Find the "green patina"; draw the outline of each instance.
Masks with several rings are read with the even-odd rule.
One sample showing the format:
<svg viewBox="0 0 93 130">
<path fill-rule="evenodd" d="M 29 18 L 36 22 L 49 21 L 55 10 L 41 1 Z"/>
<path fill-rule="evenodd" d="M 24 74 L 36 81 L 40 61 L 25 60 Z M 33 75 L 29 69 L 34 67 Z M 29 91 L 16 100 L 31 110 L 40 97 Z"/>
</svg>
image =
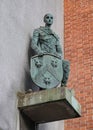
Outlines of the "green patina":
<svg viewBox="0 0 93 130">
<path fill-rule="evenodd" d="M 49 89 L 58 86 L 61 82 L 61 86 L 66 86 L 69 75 L 69 71 L 70 67 L 69 61 L 65 60 L 62 59 L 62 50 L 60 44 L 59 37 L 51 30 L 51 26 L 53 23 L 53 16 L 50 14 L 46 14 L 44 17 L 45 27 L 41 27 L 37 29 L 35 29 L 33 33 L 32 42 L 31 46 L 32 48 L 35 52 L 35 56 L 33 57 L 31 57 L 31 64 L 30 71 L 31 77 L 34 83 L 38 86 L 45 89 Z"/>
</svg>

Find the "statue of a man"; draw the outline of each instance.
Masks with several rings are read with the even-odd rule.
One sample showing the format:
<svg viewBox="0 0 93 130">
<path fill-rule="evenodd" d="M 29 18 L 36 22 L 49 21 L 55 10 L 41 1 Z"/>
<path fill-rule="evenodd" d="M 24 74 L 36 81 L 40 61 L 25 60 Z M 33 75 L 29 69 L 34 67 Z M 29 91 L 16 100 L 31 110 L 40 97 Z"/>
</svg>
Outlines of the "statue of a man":
<svg viewBox="0 0 93 130">
<path fill-rule="evenodd" d="M 51 30 L 51 26 L 53 23 L 53 16 L 50 14 L 46 14 L 44 17 L 45 26 L 34 30 L 32 39 L 32 43 L 31 46 L 34 51 L 35 51 L 36 55 L 41 56 L 45 54 L 49 54 L 48 53 L 56 56 L 60 58 L 62 61 L 63 74 L 63 78 L 61 82 L 61 86 L 66 86 L 69 74 L 69 62 L 65 60 L 62 60 L 62 51 L 59 40 L 59 37 Z"/>
<path fill-rule="evenodd" d="M 41 55 L 47 53 L 53 54 L 58 56 L 61 57 L 62 55 L 62 51 L 59 41 L 59 37 L 51 30 L 51 26 L 53 23 L 53 16 L 50 14 L 46 14 L 44 17 L 45 27 L 41 27 L 35 30 L 33 34 L 32 43 L 32 47 L 36 53 L 37 55 Z"/>
</svg>

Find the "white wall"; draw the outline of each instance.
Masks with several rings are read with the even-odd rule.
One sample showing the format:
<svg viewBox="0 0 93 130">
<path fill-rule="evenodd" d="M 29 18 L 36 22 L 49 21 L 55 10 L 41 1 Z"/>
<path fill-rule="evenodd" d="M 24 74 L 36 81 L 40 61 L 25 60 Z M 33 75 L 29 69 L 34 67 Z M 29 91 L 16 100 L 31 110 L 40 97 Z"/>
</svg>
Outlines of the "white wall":
<svg viewBox="0 0 93 130">
<path fill-rule="evenodd" d="M 47 13 L 51 13 L 53 14 L 55 19 L 54 22 L 53 29 L 62 39 L 63 31 L 63 11 L 62 13 L 63 7 L 63 0 L 0 0 L 0 130 L 17 130 L 16 119 L 17 121 L 17 107 L 16 102 L 17 100 L 16 93 L 21 90 L 24 90 L 26 83 L 27 74 L 29 71 L 28 57 L 29 39 L 32 35 L 33 30 L 41 25 L 43 25 L 43 16 Z M 62 130 L 62 128 L 56 128 L 60 126 L 60 123 L 63 127 L 63 124 L 58 122 L 59 123 L 55 123 L 52 127 L 49 123 L 49 125 L 42 126 L 40 125 L 40 130 L 43 128 L 46 129 L 46 128 L 50 130 L 54 129 L 55 130 Z"/>
<path fill-rule="evenodd" d="M 57 121 L 55 122 L 54 122 L 42 124 L 39 125 L 39 130 L 64 130 L 64 121 Z"/>
</svg>

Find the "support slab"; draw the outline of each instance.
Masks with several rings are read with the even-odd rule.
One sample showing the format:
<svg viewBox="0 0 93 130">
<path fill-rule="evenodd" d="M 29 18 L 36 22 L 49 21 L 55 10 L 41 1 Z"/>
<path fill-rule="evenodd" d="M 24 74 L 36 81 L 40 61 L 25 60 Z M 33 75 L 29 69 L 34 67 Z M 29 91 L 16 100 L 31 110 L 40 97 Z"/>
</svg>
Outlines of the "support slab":
<svg viewBox="0 0 93 130">
<path fill-rule="evenodd" d="M 81 116 L 81 107 L 80 105 L 69 89 L 65 87 L 61 87 L 59 88 L 55 88 L 47 90 L 40 91 L 38 92 L 33 92 L 28 94 L 20 93 L 19 91 L 18 96 L 18 108 L 24 113 L 33 121 L 37 123 L 42 123 L 55 121 L 69 119 L 79 117 Z"/>
</svg>

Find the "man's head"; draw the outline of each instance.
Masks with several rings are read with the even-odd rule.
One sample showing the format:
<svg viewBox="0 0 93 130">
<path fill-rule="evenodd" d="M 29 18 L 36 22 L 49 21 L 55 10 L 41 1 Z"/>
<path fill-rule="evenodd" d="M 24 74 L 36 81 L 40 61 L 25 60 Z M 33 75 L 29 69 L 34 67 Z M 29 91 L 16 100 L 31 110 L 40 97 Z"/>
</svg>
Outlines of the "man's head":
<svg viewBox="0 0 93 130">
<path fill-rule="evenodd" d="M 53 24 L 53 18 L 52 14 L 47 14 L 44 16 L 44 20 L 45 24 L 49 26 Z"/>
</svg>

